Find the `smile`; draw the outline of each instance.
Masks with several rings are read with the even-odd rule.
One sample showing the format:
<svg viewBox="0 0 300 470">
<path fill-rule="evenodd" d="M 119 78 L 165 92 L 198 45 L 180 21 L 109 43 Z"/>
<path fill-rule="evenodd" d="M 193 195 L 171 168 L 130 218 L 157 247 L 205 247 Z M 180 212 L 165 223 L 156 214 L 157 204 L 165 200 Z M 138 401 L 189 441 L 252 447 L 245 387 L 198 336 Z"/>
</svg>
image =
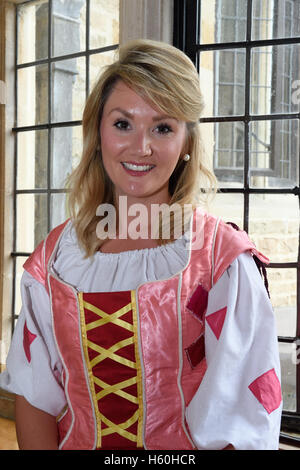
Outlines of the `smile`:
<svg viewBox="0 0 300 470">
<path fill-rule="evenodd" d="M 148 171 L 152 170 L 155 166 L 156 165 L 140 165 L 131 163 L 123 162 L 122 163 L 123 167 L 128 170 L 142 172 Z"/>
</svg>

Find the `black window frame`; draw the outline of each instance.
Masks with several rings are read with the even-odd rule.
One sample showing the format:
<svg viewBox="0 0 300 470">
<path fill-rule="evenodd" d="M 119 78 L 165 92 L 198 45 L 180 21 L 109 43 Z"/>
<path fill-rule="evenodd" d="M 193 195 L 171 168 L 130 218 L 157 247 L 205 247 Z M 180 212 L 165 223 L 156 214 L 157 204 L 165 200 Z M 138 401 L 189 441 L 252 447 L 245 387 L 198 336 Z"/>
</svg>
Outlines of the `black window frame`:
<svg viewBox="0 0 300 470">
<path fill-rule="evenodd" d="M 205 123 L 238 122 L 244 123 L 244 154 L 243 187 L 219 187 L 219 193 L 235 193 L 242 194 L 244 199 L 243 214 L 243 229 L 248 233 L 249 225 L 249 203 L 250 195 L 257 194 L 290 194 L 297 197 L 300 205 L 300 174 L 298 185 L 293 188 L 269 188 L 263 189 L 250 187 L 250 170 L 249 129 L 251 121 L 270 120 L 275 121 L 289 119 L 297 119 L 300 123 L 300 113 L 289 113 L 258 115 L 251 115 L 250 110 L 250 78 L 251 52 L 254 47 L 300 44 L 300 37 L 283 38 L 256 40 L 251 40 L 252 18 L 252 0 L 247 1 L 247 13 L 246 40 L 241 42 L 233 42 L 206 44 L 200 44 L 201 10 L 201 0 L 174 0 L 174 23 L 173 44 L 187 54 L 199 71 L 199 53 L 203 51 L 212 51 L 242 48 L 246 50 L 245 84 L 245 112 L 243 116 L 211 117 L 203 118 L 199 121 Z M 282 430 L 279 441 L 293 444 L 300 447 L 300 437 L 291 435 L 290 433 L 300 434 L 300 361 L 297 361 L 296 370 L 296 412 L 282 410 Z M 287 337 L 279 336 L 277 341 L 287 344 L 300 344 L 300 226 L 299 228 L 298 258 L 296 262 L 280 263 L 270 263 L 267 269 L 278 268 L 294 268 L 297 272 L 297 296 L 296 307 L 297 311 L 296 332 L 295 337 Z"/>
</svg>

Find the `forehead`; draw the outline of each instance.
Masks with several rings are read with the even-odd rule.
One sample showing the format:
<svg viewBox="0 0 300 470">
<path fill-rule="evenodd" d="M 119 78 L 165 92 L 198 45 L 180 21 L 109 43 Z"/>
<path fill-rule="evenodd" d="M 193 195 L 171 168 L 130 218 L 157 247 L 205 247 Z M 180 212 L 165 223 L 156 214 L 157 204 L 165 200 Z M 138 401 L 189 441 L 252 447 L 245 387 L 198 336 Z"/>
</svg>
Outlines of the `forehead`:
<svg viewBox="0 0 300 470">
<path fill-rule="evenodd" d="M 155 114 L 161 114 L 162 110 L 156 105 L 152 102 L 141 95 L 143 93 L 138 93 L 123 82 L 124 81 L 119 80 L 114 86 L 111 92 L 108 97 L 104 106 L 104 111 L 109 112 L 115 107 L 129 108 L 131 109 L 138 108 L 142 108 L 148 112 Z"/>
</svg>

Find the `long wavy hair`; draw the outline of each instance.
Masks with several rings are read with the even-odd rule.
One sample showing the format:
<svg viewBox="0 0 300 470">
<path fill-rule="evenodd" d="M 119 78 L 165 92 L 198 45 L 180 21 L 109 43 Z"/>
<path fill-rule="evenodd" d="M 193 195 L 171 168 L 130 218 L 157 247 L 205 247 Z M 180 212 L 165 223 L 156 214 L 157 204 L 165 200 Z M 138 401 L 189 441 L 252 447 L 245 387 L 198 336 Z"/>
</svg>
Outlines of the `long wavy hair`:
<svg viewBox="0 0 300 470">
<path fill-rule="evenodd" d="M 192 158 L 186 163 L 181 157 L 169 181 L 170 205 L 175 203 L 182 208 L 188 205 L 194 208 L 199 202 L 199 196 L 216 192 L 216 178 L 207 163 L 200 133 L 199 121 L 204 105 L 199 83 L 199 76 L 193 63 L 183 52 L 168 44 L 150 40 L 135 40 L 127 43 L 119 48 L 117 52 L 118 56 L 114 63 L 106 67 L 89 95 L 84 109 L 82 125 L 83 133 L 83 149 L 81 161 L 68 180 L 69 195 L 68 202 L 70 215 L 73 220 L 79 242 L 88 257 L 92 255 L 100 248 L 103 241 L 96 236 L 96 228 L 100 217 L 96 215 L 97 207 L 103 203 L 114 204 L 114 188 L 103 166 L 101 153 L 100 126 L 104 106 L 117 81 L 121 80 L 146 100 L 171 116 L 187 123 L 187 145 L 185 151 Z M 166 240 L 161 237 L 157 243 L 162 244 L 173 239 L 171 231 L 170 239 Z"/>
</svg>

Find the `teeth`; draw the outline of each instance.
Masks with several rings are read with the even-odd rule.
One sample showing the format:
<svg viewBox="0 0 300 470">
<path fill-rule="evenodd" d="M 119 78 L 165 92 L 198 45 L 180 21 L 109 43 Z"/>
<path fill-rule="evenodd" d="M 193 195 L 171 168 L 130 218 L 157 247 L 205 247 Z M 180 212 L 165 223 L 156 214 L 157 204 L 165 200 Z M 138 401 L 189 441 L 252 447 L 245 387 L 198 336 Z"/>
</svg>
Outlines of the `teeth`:
<svg viewBox="0 0 300 470">
<path fill-rule="evenodd" d="M 148 171 L 154 167 L 154 165 L 137 165 L 129 163 L 122 162 L 122 165 L 126 168 L 130 170 L 139 171 Z"/>
</svg>

